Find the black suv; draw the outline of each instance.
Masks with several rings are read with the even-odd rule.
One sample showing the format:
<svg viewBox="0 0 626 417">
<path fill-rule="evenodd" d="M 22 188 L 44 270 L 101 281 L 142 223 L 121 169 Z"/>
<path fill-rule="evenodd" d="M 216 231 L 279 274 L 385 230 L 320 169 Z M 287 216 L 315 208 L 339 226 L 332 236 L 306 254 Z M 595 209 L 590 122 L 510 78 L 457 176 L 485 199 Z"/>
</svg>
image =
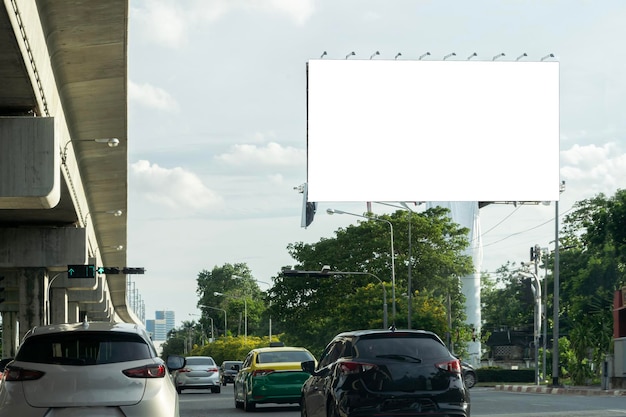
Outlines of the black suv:
<svg viewBox="0 0 626 417">
<path fill-rule="evenodd" d="M 302 369 L 312 374 L 302 386 L 301 415 L 309 417 L 328 416 L 371 416 L 390 415 L 415 416 L 420 415 L 470 417 L 470 396 L 463 380 L 460 362 L 446 347 L 440 338 L 432 332 L 417 330 L 359 330 L 339 334 L 326 346 L 316 367 L 312 361 L 302 363 Z"/>
</svg>

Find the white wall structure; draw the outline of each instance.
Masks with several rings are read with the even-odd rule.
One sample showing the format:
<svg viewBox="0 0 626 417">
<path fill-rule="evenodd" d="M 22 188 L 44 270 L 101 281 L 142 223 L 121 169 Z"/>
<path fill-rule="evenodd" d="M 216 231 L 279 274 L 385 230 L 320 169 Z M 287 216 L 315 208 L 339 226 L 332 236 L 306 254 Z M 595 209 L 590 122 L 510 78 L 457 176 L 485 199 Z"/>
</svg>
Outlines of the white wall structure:
<svg viewBox="0 0 626 417">
<path fill-rule="evenodd" d="M 466 298 L 465 310 L 467 318 L 466 323 L 472 326 L 475 330 L 477 337 L 475 342 L 470 341 L 468 345 L 469 358 L 464 358 L 473 365 L 479 365 L 481 356 L 481 343 L 479 338 L 481 333 L 481 296 L 480 291 L 481 287 L 480 276 L 483 255 L 482 248 L 479 209 L 478 202 L 428 202 L 426 206 L 428 208 L 439 206 L 449 209 L 452 221 L 470 230 L 468 237 L 470 244 L 465 254 L 472 257 L 474 268 L 474 273 L 461 278 L 462 288 L 462 292 Z"/>
</svg>

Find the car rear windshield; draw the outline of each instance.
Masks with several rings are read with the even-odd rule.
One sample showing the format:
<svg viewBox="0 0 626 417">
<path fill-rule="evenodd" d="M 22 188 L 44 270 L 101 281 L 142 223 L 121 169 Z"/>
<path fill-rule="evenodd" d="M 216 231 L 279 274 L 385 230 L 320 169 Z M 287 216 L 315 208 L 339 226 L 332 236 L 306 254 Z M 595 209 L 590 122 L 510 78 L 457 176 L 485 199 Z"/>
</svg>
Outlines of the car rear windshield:
<svg viewBox="0 0 626 417">
<path fill-rule="evenodd" d="M 372 337 L 362 338 L 357 341 L 354 348 L 358 357 L 377 357 L 391 355 L 397 355 L 407 357 L 420 359 L 422 361 L 427 361 L 432 359 L 443 358 L 450 356 L 448 349 L 438 341 L 429 337 L 416 337 L 408 334 L 389 337 Z"/>
<path fill-rule="evenodd" d="M 189 365 L 209 365 L 214 366 L 215 364 L 214 360 L 212 358 L 192 357 L 187 357 L 186 360 L 186 364 Z"/>
<path fill-rule="evenodd" d="M 257 359 L 257 363 L 271 363 L 294 362 L 300 362 L 312 360 L 314 359 L 311 354 L 305 351 L 277 351 L 275 352 L 259 352 Z"/>
<path fill-rule="evenodd" d="M 147 343 L 138 335 L 110 332 L 73 332 L 55 334 L 37 335 L 27 338 L 17 352 L 16 361 L 52 364 L 81 365 L 93 365 L 147 359 L 152 357 L 151 350 Z"/>
</svg>

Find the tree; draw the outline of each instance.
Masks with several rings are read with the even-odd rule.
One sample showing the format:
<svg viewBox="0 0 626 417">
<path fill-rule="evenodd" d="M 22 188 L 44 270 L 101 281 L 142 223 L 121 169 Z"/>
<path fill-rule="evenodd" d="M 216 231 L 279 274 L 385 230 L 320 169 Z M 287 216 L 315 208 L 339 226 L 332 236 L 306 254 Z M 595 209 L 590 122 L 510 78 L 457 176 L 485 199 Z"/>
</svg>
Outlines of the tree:
<svg viewBox="0 0 626 417">
<path fill-rule="evenodd" d="M 177 328 L 173 329 L 168 332 L 167 339 L 162 346 L 162 357 L 165 358 L 170 355 L 188 355 L 196 345 L 203 343 L 204 336 L 201 327 L 194 321 L 183 321 L 181 325 Z"/>
<path fill-rule="evenodd" d="M 464 318 L 464 300 L 460 290 L 460 278 L 473 270 L 471 258 L 463 253 L 468 245 L 468 230 L 451 221 L 448 208 L 436 207 L 419 214 L 400 210 L 379 218 L 392 223 L 394 231 L 394 254 L 396 285 L 397 315 L 394 319 L 389 308 L 390 322 L 401 328 L 407 326 L 406 291 L 409 264 L 412 269 L 412 290 L 424 297 L 413 299 L 413 321 L 431 327 L 438 332 L 451 331 L 442 313 L 449 295 L 451 302 L 453 328 L 462 327 Z M 341 331 L 365 327 L 370 328 L 382 327 L 382 288 L 371 277 L 354 275 L 321 277 L 315 276 L 286 277 L 279 274 L 270 293 L 272 317 L 279 318 L 285 342 L 306 346 L 319 352 L 328 340 Z M 381 278 L 390 294 L 392 257 L 390 251 L 390 229 L 384 221 L 366 220 L 336 231 L 334 238 L 323 238 L 315 244 L 295 243 L 288 245 L 289 254 L 298 262 L 296 269 L 314 271 L 320 271 L 325 264 L 335 271 L 368 272 Z M 409 256 L 408 228 L 410 220 L 412 229 L 411 242 L 412 251 Z M 437 310 L 425 313 L 425 305 Z"/>
<path fill-rule="evenodd" d="M 606 352 L 610 352 L 612 335 L 612 302 L 614 292 L 626 283 L 626 227 L 626 190 L 618 190 L 613 197 L 607 197 L 603 194 L 576 203 L 575 210 L 564 218 L 563 246 L 568 249 L 563 251 L 560 264 L 562 281 L 560 322 L 565 333 L 569 335 L 575 363 L 569 365 L 571 375 L 576 383 L 582 383 L 591 377 L 597 376 Z"/>
<path fill-rule="evenodd" d="M 202 312 L 201 324 L 206 328 L 210 328 L 210 321 L 207 317 L 212 317 L 214 325 L 218 329 L 218 333 L 244 335 L 246 310 L 248 334 L 265 334 L 265 326 L 261 324 L 266 310 L 266 303 L 264 294 L 260 289 L 249 268 L 245 263 L 237 263 L 233 265 L 227 263 L 220 267 L 215 266 L 212 271 L 203 270 L 198 274 L 196 291 L 199 297 L 197 305 Z M 223 328 L 224 318 L 222 311 L 226 311 L 226 316 L 228 328 L 226 333 Z"/>
<path fill-rule="evenodd" d="M 484 274 L 481 278 L 482 287 L 481 293 L 483 329 L 490 331 L 517 329 L 532 330 L 534 321 L 534 302 L 530 279 L 521 279 L 515 274 L 516 264 L 510 262 L 498 269 L 493 277 L 489 274 Z"/>
</svg>

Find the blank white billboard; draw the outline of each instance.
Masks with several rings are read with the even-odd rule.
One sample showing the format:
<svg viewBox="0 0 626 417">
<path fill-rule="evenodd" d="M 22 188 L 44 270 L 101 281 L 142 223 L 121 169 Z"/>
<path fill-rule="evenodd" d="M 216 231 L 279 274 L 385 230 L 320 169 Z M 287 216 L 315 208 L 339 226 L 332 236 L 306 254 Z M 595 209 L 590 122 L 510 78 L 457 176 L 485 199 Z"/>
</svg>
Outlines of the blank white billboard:
<svg viewBox="0 0 626 417">
<path fill-rule="evenodd" d="M 318 59 L 307 62 L 307 167 L 308 201 L 320 202 L 345 201 L 556 201 L 559 197 L 559 62 L 353 60 L 330 60 Z"/>
</svg>

